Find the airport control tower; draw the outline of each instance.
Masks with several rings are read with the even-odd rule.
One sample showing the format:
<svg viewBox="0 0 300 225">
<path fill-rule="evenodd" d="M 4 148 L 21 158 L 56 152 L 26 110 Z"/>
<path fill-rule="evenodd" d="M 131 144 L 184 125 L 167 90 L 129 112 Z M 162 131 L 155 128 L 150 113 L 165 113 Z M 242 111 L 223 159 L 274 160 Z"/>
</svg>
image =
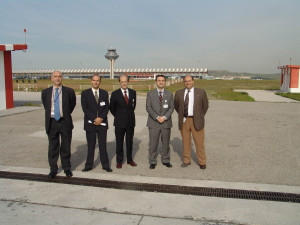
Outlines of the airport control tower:
<svg viewBox="0 0 300 225">
<path fill-rule="evenodd" d="M 110 79 L 114 79 L 114 61 L 120 56 L 116 53 L 116 49 L 110 48 L 105 56 L 106 59 L 110 60 Z"/>
</svg>

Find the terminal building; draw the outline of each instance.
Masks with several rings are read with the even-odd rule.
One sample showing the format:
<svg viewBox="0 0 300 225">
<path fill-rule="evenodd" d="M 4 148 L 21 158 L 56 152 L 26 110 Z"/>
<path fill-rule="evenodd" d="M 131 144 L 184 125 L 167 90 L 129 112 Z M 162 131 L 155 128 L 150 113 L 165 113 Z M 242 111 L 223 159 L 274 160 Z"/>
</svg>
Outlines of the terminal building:
<svg viewBox="0 0 300 225">
<path fill-rule="evenodd" d="M 126 75 L 133 79 L 154 79 L 156 74 L 162 74 L 169 78 L 176 78 L 183 77 L 186 75 L 192 75 L 193 77 L 201 79 L 206 77 L 208 74 L 207 68 L 155 68 L 153 69 L 146 68 L 142 69 L 114 69 L 115 79 L 122 75 Z M 110 78 L 110 69 L 64 69 L 60 70 L 64 75 L 64 78 L 76 79 L 89 78 L 95 73 L 99 74 L 103 78 Z M 47 79 L 51 77 L 51 73 L 55 70 L 14 70 L 12 71 L 14 79 Z"/>
</svg>

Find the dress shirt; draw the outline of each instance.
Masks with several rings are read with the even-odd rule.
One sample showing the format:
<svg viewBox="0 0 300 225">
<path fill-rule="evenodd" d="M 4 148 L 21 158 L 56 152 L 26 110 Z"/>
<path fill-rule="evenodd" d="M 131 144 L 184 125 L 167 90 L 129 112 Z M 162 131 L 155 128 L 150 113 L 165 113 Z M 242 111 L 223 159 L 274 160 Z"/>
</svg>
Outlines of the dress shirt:
<svg viewBox="0 0 300 225">
<path fill-rule="evenodd" d="M 126 89 L 126 93 L 128 100 L 129 98 L 129 92 L 127 87 Z M 121 88 L 122 93 L 125 98 L 125 90 Z"/>
<path fill-rule="evenodd" d="M 95 97 L 95 92 L 96 90 L 99 98 L 99 89 L 96 89 L 92 88 L 92 90 Z"/>
<path fill-rule="evenodd" d="M 159 97 L 160 93 L 158 92 L 163 92 L 161 94 L 163 98 L 164 93 L 164 89 L 160 90 L 157 88 L 158 94 Z"/>
<path fill-rule="evenodd" d="M 194 87 L 190 89 L 189 96 L 188 112 L 188 116 L 193 116 L 194 100 Z M 187 93 L 188 93 L 188 89 L 185 89 L 184 96 L 184 101 Z"/>
</svg>

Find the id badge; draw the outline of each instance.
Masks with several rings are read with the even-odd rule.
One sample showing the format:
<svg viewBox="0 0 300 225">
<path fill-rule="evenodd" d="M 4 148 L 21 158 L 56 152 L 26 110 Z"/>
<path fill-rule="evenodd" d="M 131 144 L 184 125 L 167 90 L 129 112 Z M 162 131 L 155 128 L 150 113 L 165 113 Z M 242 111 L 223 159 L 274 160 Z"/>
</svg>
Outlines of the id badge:
<svg viewBox="0 0 300 225">
<path fill-rule="evenodd" d="M 100 106 L 105 106 L 105 102 L 103 101 L 104 102 L 100 102 Z"/>
<path fill-rule="evenodd" d="M 163 107 L 164 108 L 168 108 L 168 104 L 164 104 Z"/>
</svg>

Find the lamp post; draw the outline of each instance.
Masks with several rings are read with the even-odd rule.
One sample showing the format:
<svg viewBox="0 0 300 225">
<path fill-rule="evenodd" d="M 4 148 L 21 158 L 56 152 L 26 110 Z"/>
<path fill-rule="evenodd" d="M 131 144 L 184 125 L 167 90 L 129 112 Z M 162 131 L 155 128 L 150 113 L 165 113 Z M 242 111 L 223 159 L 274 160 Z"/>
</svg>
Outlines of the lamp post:
<svg viewBox="0 0 300 225">
<path fill-rule="evenodd" d="M 114 79 L 114 61 L 120 56 L 116 53 L 116 49 L 111 48 L 109 49 L 108 50 L 108 51 L 105 56 L 106 59 L 110 60 L 110 79 Z"/>
</svg>

